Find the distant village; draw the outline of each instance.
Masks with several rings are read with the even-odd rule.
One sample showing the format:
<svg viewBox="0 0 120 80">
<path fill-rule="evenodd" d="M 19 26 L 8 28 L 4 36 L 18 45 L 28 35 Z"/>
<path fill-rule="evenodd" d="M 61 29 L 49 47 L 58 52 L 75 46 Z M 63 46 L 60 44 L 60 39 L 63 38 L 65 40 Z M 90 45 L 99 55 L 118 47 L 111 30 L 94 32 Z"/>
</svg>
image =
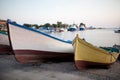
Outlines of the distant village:
<svg viewBox="0 0 120 80">
<path fill-rule="evenodd" d="M 40 31 L 44 30 L 48 30 L 58 32 L 71 31 L 75 31 L 79 29 L 79 30 L 83 30 L 87 29 L 86 25 L 84 23 L 80 23 L 80 25 L 79 26 L 75 24 L 70 25 L 68 24 L 64 24 L 61 22 L 56 22 L 58 23 L 54 24 L 47 23 L 43 25 L 40 25 L 40 26 L 36 24 L 22 24 L 25 26 L 30 27 L 34 29 L 40 30 Z M 92 27 L 91 26 L 91 28 L 92 28 Z"/>
<path fill-rule="evenodd" d="M 72 23 L 74 24 L 63 24 L 62 22 L 58 22 L 55 24 L 46 23 L 42 25 L 35 24 L 31 24 L 25 23 L 22 25 L 28 27 L 41 31 L 45 31 L 54 32 L 52 31 L 58 32 L 71 31 L 77 31 L 75 30 L 79 31 L 80 30 L 81 31 L 86 30 L 90 29 L 88 30 L 95 29 L 103 29 L 101 28 L 96 28 L 92 26 L 88 27 L 85 25 L 87 24 L 81 23 L 79 25 Z M 7 31 L 7 27 L 6 22 L 8 21 L 4 20 L 1 20 L 0 18 L 0 31 Z M 14 22 L 16 23 L 15 20 Z"/>
</svg>

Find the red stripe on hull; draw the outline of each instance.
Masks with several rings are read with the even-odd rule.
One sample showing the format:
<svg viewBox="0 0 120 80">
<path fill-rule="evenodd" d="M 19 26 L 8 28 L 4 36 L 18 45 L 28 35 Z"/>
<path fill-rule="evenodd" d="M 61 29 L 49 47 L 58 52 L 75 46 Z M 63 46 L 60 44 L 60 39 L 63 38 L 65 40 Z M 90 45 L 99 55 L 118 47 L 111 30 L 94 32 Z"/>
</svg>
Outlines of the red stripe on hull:
<svg viewBox="0 0 120 80">
<path fill-rule="evenodd" d="M 10 54 L 11 50 L 12 51 L 10 47 L 11 46 L 5 45 L 0 45 L 0 55 L 9 54 Z"/>
<path fill-rule="evenodd" d="M 112 63 L 102 63 L 92 62 L 79 60 L 76 60 L 75 63 L 76 67 L 80 70 L 82 69 L 95 68 L 109 68 L 111 64 L 114 64 Z"/>
<path fill-rule="evenodd" d="M 73 61 L 74 60 L 73 57 L 74 59 L 74 54 L 72 53 L 65 53 L 51 52 L 43 51 L 29 50 L 14 50 L 15 56 L 18 61 L 22 63 L 36 62 L 51 61 L 56 61 L 54 62 L 62 61 Z"/>
</svg>

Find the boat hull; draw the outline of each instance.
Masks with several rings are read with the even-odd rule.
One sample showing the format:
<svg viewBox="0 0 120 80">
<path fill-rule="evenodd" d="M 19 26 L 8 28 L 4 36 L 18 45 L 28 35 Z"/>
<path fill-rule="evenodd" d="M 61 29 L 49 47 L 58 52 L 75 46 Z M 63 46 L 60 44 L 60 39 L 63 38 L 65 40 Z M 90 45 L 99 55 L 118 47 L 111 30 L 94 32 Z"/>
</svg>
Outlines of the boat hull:
<svg viewBox="0 0 120 80">
<path fill-rule="evenodd" d="M 75 58 L 75 62 L 76 66 L 78 69 L 91 68 L 103 68 L 101 67 L 105 68 L 103 67 L 108 67 L 116 61 L 119 55 L 119 53 L 114 52 L 110 53 L 104 50 L 94 46 L 91 44 L 87 42 L 86 41 L 79 38 L 78 35 L 77 36 L 73 41 L 73 45 L 75 53 L 75 57 L 73 58 Z"/>
<path fill-rule="evenodd" d="M 51 36 L 42 32 L 23 26 L 13 23 L 9 23 L 8 27 L 9 29 L 9 35 L 11 43 L 11 45 L 13 49 L 15 56 L 17 60 L 18 61 L 22 63 L 32 62 L 49 61 L 69 61 L 73 60 L 74 55 L 73 54 L 73 49 L 71 43 L 67 42 Z"/>
<path fill-rule="evenodd" d="M 75 60 L 75 64 L 76 66 L 79 70 L 83 69 L 94 68 L 109 68 L 111 64 L 114 64 L 112 63 L 103 63 L 93 62 L 81 60 Z"/>
<path fill-rule="evenodd" d="M 6 54 L 10 54 L 11 50 L 9 42 L 8 35 L 0 33 L 0 55 L 3 54 L 1 55 Z"/>
<path fill-rule="evenodd" d="M 29 50 L 14 50 L 15 56 L 17 60 L 18 61 L 22 63 L 26 63 L 30 62 L 31 63 L 42 62 L 51 61 L 55 62 L 66 61 L 73 61 L 73 57 L 74 55 L 73 54 L 63 53 L 51 52 L 43 51 Z"/>
</svg>

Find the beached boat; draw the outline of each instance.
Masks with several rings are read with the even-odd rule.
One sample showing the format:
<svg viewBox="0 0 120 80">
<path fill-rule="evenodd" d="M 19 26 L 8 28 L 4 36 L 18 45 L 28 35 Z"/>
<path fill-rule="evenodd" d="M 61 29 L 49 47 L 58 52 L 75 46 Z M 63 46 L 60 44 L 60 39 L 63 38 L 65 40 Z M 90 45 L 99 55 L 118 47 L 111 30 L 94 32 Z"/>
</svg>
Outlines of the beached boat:
<svg viewBox="0 0 120 80">
<path fill-rule="evenodd" d="M 9 45 L 7 33 L 6 32 L 0 31 L 0 44 L 5 45 Z"/>
<path fill-rule="evenodd" d="M 0 32 L 0 54 L 9 54 L 9 53 L 11 50 L 8 37 L 7 32 L 1 31 Z"/>
<path fill-rule="evenodd" d="M 108 67 L 116 61 L 119 55 L 119 53 L 112 52 L 110 53 L 104 50 L 94 46 L 91 44 L 82 39 L 79 38 L 78 33 L 76 37 L 73 41 L 73 43 L 75 58 L 75 64 L 78 69 L 93 68 L 98 68 L 103 67 L 103 68 L 107 67 L 106 68 Z"/>
<path fill-rule="evenodd" d="M 12 22 L 8 20 L 8 26 L 9 34 L 8 32 L 10 39 L 11 45 L 13 49 L 13 51 L 17 60 L 22 63 L 32 62 L 51 61 L 69 61 L 73 60 L 74 53 L 72 45 L 71 46 L 72 42 L 70 41 L 65 41 L 49 35 L 45 33 L 41 32 L 31 28 L 29 28 L 25 26 L 20 25 L 16 23 Z"/>
</svg>

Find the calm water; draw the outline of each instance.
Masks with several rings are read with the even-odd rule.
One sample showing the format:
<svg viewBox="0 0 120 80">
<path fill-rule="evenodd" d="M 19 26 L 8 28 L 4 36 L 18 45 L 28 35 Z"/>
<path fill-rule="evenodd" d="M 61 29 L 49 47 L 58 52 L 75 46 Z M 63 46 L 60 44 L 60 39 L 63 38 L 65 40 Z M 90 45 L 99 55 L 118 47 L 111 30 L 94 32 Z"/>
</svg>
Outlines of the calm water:
<svg viewBox="0 0 120 80">
<path fill-rule="evenodd" d="M 118 33 L 114 33 L 114 30 L 112 29 L 97 29 L 93 30 L 89 30 L 81 31 L 70 32 L 66 32 L 56 33 L 58 32 L 49 34 L 52 35 L 61 39 L 66 40 L 71 40 L 72 41 L 76 35 L 77 34 L 79 34 L 80 37 L 85 39 L 87 42 L 91 43 L 96 46 L 104 46 L 109 47 L 114 45 L 115 44 L 120 45 L 120 34 Z"/>
</svg>

